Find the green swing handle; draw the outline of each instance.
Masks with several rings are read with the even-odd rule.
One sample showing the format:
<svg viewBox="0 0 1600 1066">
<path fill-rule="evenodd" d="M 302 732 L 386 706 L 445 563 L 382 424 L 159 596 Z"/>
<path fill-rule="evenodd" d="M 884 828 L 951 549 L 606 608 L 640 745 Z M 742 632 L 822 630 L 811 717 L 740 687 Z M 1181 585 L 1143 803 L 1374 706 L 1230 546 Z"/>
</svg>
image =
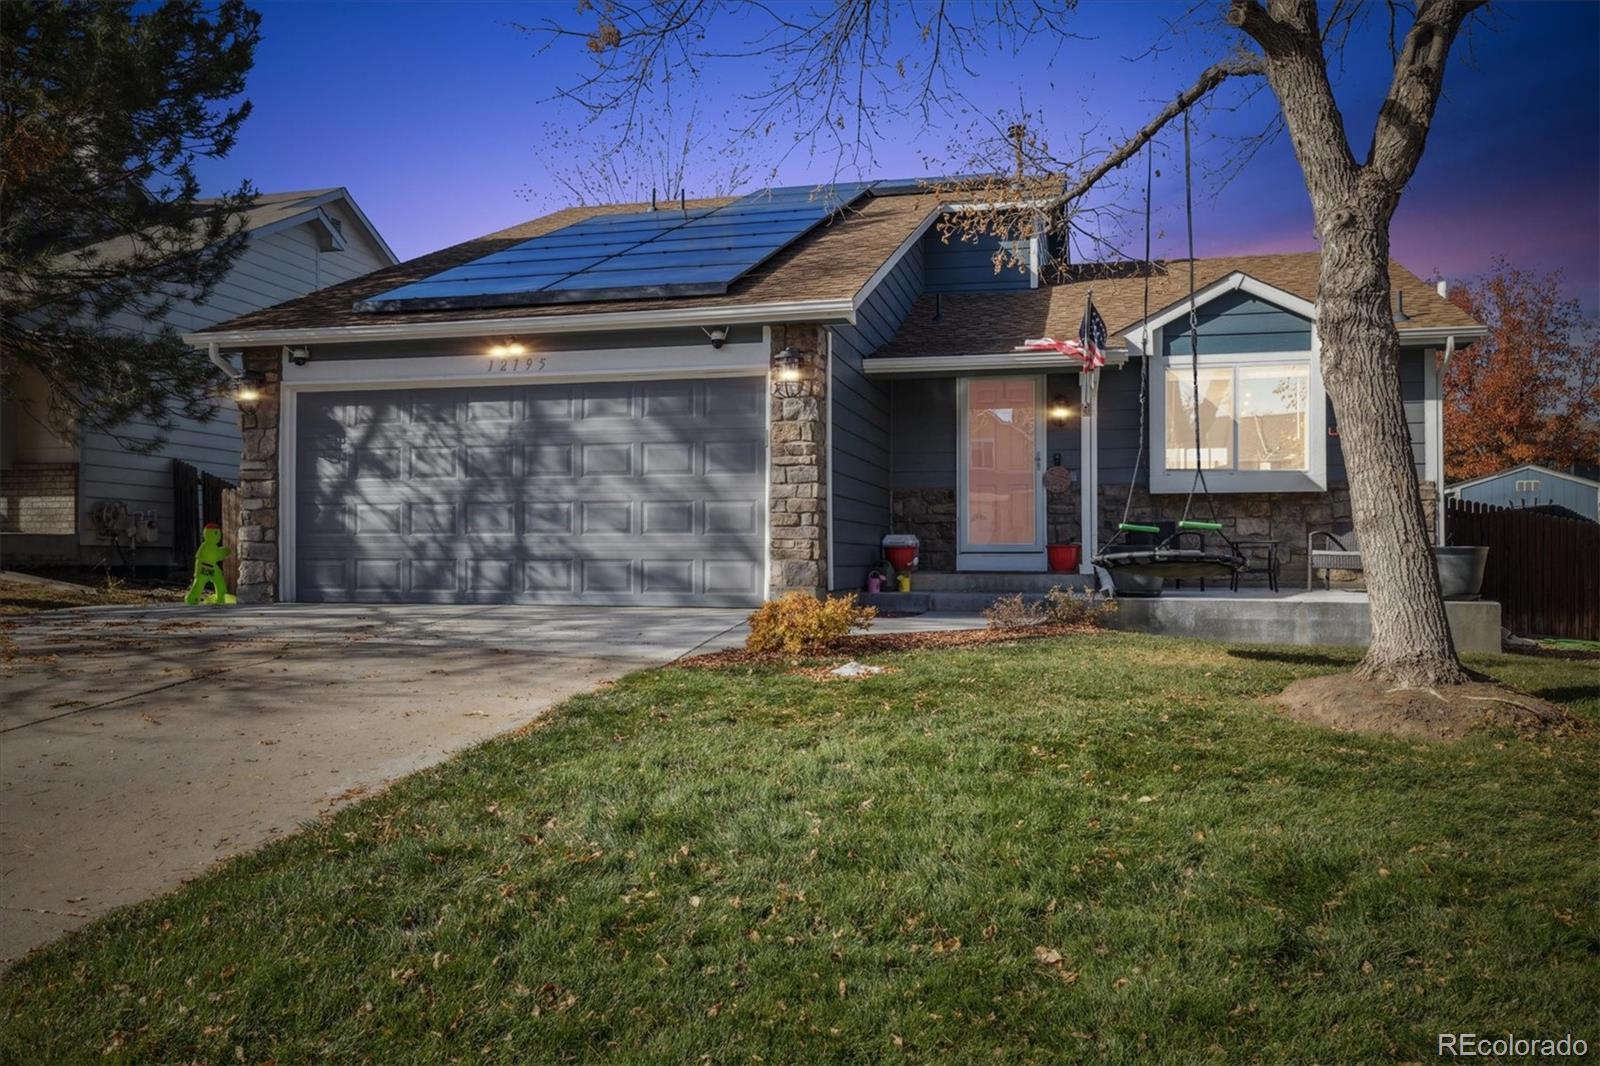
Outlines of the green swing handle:
<svg viewBox="0 0 1600 1066">
<path fill-rule="evenodd" d="M 1119 523 L 1118 528 L 1119 532 L 1136 532 L 1157 534 L 1161 532 L 1160 527 L 1152 525 L 1129 523 Z"/>
<path fill-rule="evenodd" d="M 1178 523 L 1178 528 L 1186 530 L 1201 530 L 1217 532 L 1221 532 L 1223 528 L 1222 523 L 1191 520 L 1183 520 Z"/>
</svg>

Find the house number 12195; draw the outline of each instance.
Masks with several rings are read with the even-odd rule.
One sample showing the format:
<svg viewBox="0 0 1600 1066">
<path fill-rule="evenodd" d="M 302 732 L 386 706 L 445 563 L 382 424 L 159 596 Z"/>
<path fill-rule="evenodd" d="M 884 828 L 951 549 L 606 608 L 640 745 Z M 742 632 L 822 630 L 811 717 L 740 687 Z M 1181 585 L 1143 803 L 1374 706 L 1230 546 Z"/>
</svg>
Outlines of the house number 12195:
<svg viewBox="0 0 1600 1066">
<path fill-rule="evenodd" d="M 546 367 L 546 356 L 523 356 L 521 357 L 496 357 L 490 359 L 489 373 L 514 373 L 542 371 Z"/>
</svg>

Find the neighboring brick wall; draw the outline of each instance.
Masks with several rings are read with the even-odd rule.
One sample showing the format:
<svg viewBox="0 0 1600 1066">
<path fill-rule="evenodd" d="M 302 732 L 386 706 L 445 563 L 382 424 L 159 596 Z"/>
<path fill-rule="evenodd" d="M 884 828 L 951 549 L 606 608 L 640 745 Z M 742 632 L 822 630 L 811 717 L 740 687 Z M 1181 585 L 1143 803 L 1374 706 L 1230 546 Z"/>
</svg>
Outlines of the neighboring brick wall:
<svg viewBox="0 0 1600 1066">
<path fill-rule="evenodd" d="M 800 382 L 784 383 L 772 378 L 770 456 L 771 596 L 797 590 L 827 595 L 827 489 L 825 404 L 828 375 L 823 331 L 813 326 L 789 326 L 772 328 L 773 354 L 789 346 L 807 357 Z"/>
<path fill-rule="evenodd" d="M 0 472 L 0 532 L 41 535 L 70 535 L 76 533 L 76 507 L 78 468 L 76 463 L 19 464 Z"/>
<path fill-rule="evenodd" d="M 258 371 L 266 378 L 258 403 L 240 409 L 242 453 L 239 481 L 240 505 L 238 598 L 240 603 L 269 603 L 278 600 L 278 494 L 277 463 L 280 405 L 280 356 L 278 350 L 245 352 L 245 369 Z"/>
</svg>

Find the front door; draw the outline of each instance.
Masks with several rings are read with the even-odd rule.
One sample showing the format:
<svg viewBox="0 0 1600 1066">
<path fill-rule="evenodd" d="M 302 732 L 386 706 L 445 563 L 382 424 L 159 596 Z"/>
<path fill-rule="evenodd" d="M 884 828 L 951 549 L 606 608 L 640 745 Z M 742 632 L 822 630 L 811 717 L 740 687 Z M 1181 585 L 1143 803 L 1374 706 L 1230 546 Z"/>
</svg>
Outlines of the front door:
<svg viewBox="0 0 1600 1066">
<path fill-rule="evenodd" d="M 1044 460 L 1045 380 L 1041 376 L 965 377 L 958 381 L 960 448 L 958 459 L 958 564 L 959 570 L 1022 571 L 1045 570 L 1045 499 L 1041 482 Z"/>
</svg>

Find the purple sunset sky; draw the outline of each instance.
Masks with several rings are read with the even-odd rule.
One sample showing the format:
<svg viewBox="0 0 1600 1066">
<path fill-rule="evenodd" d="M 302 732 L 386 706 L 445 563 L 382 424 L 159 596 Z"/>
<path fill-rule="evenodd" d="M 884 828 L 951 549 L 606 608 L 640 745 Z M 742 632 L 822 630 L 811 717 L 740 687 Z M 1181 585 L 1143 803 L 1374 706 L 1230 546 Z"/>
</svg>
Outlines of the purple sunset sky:
<svg viewBox="0 0 1600 1066">
<path fill-rule="evenodd" d="M 579 114 L 551 97 L 586 68 L 581 43 L 571 39 L 546 50 L 515 26 L 549 15 L 574 20 L 575 3 L 262 3 L 263 41 L 246 92 L 256 107 L 232 155 L 201 170 L 210 192 L 248 177 L 263 191 L 346 185 L 403 259 L 540 215 L 567 202 L 553 175 L 581 164 L 569 149 L 552 149 L 549 131 L 579 122 Z M 1394 256 L 1420 274 L 1471 279 L 1500 255 L 1522 268 L 1563 272 L 1567 289 L 1591 315 L 1600 312 L 1600 3 L 1497 3 L 1455 50 L 1425 157 L 1392 225 Z M 965 115 L 890 121 L 875 146 L 867 177 L 928 174 L 927 158 L 946 158 L 960 130 L 1024 99 L 1054 144 L 1074 140 L 1092 125 L 1107 142 L 1142 122 L 1231 40 L 1224 33 L 1190 32 L 1157 55 L 1140 57 L 1163 23 L 1189 6 L 1085 0 L 1070 22 L 1082 38 L 1061 44 L 1037 37 L 1018 48 L 996 44 L 974 66 L 980 74 L 959 84 Z M 1197 192 L 1197 242 L 1200 255 L 1314 249 L 1308 202 L 1288 140 L 1280 136 L 1227 185 Z M 1375 13 L 1349 45 L 1336 86 L 1356 155 L 1362 158 L 1390 70 L 1384 18 Z M 771 70 L 753 61 L 711 71 L 702 87 L 696 139 L 708 160 L 726 143 L 739 98 L 766 86 Z M 1157 154 L 1158 252 L 1180 252 L 1181 198 L 1176 136 L 1167 136 Z M 1218 133 L 1259 127 L 1275 105 L 1265 93 L 1239 111 L 1199 116 L 1201 161 L 1218 165 L 1232 148 Z M 833 155 L 796 152 L 779 166 L 776 183 L 797 185 L 857 175 Z M 688 195 L 707 194 L 714 177 L 710 163 L 689 178 Z M 729 18 L 720 29 L 732 39 L 755 30 Z"/>
</svg>

